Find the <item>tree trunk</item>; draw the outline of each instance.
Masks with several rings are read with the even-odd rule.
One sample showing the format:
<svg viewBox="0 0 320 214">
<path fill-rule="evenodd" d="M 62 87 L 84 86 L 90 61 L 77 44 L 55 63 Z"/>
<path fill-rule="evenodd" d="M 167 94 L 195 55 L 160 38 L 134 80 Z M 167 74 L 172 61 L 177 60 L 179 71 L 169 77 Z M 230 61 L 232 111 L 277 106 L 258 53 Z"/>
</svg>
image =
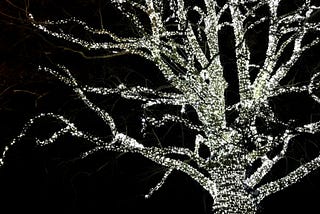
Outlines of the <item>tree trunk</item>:
<svg viewBox="0 0 320 214">
<path fill-rule="evenodd" d="M 230 193 L 222 194 L 221 195 L 216 197 L 214 201 L 213 208 L 213 213 L 216 214 L 255 214 L 257 211 L 257 206 L 252 199 L 246 195 L 245 195 L 240 192 L 235 192 L 231 194 Z"/>
<path fill-rule="evenodd" d="M 244 173 L 241 172 L 239 173 L 232 171 L 224 171 L 217 177 L 214 178 L 221 178 L 217 182 L 217 188 L 218 192 L 214 199 L 213 204 L 213 214 L 254 214 L 257 212 L 258 205 L 255 199 L 255 193 L 247 189 L 245 185 L 241 182 L 244 178 Z"/>
</svg>

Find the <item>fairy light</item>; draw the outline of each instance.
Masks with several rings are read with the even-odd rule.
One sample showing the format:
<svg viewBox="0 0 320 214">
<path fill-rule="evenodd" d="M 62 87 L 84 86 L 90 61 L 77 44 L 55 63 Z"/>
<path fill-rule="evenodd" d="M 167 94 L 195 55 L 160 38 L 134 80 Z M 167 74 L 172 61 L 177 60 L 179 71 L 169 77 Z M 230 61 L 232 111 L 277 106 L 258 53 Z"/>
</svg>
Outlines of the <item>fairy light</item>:
<svg viewBox="0 0 320 214">
<path fill-rule="evenodd" d="M 3 150 L 0 165 L 5 164 L 6 155 L 10 148 L 20 141 L 39 118 L 54 118 L 66 125 L 46 139 L 36 141 L 38 145 L 44 146 L 53 143 L 61 136 L 68 133 L 75 137 L 85 139 L 97 146 L 81 155 L 84 158 L 101 150 L 138 153 L 155 162 L 168 168 L 160 182 L 146 194 L 146 198 L 150 197 L 165 184 L 167 177 L 175 170 L 184 172 L 200 184 L 213 198 L 213 212 L 218 213 L 255 213 L 260 202 L 266 197 L 298 181 L 320 166 L 320 156 L 304 164 L 280 179 L 258 186 L 264 177 L 280 159 L 284 158 L 291 140 L 302 133 L 314 134 L 320 132 L 320 122 L 313 122 L 296 128 L 276 118 L 267 99 L 283 94 L 307 92 L 314 101 L 320 103 L 320 99 L 315 92 L 320 88 L 319 79 L 320 72 L 314 74 L 306 86 L 281 86 L 280 82 L 305 52 L 320 42 L 319 36 L 307 44 L 301 43 L 309 32 L 320 31 L 320 24 L 308 22 L 313 13 L 319 11 L 320 7 L 314 5 L 308 0 L 293 13 L 278 16 L 278 11 L 281 0 L 230 0 L 220 7 L 215 0 L 203 0 L 205 8 L 197 6 L 186 7 L 183 0 L 149 0 L 143 1 L 111 0 L 112 4 L 131 20 L 139 36 L 124 38 L 104 29 L 95 29 L 84 22 L 75 18 L 39 22 L 29 13 L 29 18 L 34 27 L 50 36 L 79 45 L 88 50 L 104 49 L 109 53 L 117 53 L 121 51 L 140 56 L 155 64 L 164 77 L 179 91 L 178 93 L 164 92 L 140 86 L 130 87 L 120 83 L 116 88 L 97 87 L 90 85 L 80 85 L 66 67 L 58 65 L 56 69 L 40 66 L 39 70 L 49 73 L 74 90 L 75 94 L 111 128 L 112 140 L 107 141 L 91 134 L 80 131 L 72 122 L 59 115 L 49 113 L 36 116 L 27 122 L 20 134 Z M 142 101 L 142 109 L 146 110 L 159 105 L 172 105 L 181 107 L 180 114 L 166 114 L 156 117 L 145 115 L 141 118 L 142 127 L 141 131 L 144 135 L 148 126 L 160 127 L 169 122 L 181 123 L 187 127 L 198 132 L 195 139 L 195 146 L 193 150 L 176 147 L 164 148 L 146 146 L 126 134 L 119 131 L 115 122 L 111 115 L 87 98 L 88 93 L 106 96 L 116 94 L 125 99 Z M 226 27 L 233 28 L 237 70 L 239 79 L 239 89 L 240 101 L 233 106 L 225 107 L 225 90 L 228 84 L 223 75 L 223 67 L 220 61 L 218 34 Z M 245 41 L 246 34 L 256 26 L 268 20 L 269 24 L 267 48 L 264 65 L 251 64 L 250 57 L 251 53 Z M 90 33 L 104 35 L 112 41 L 102 43 L 84 40 L 68 32 L 54 30 L 53 26 L 67 25 L 74 22 Z M 276 136 L 259 133 L 255 123 L 257 116 L 270 124 L 280 124 L 287 128 Z M 186 105 L 194 107 L 202 124 L 198 125 L 183 117 L 186 113 Z M 152 30 L 146 30 L 139 17 L 133 12 L 136 8 L 148 15 Z M 236 109 L 240 116 L 227 126 L 225 117 L 226 109 Z M 292 54 L 287 61 L 276 67 L 285 49 L 294 43 Z M 192 159 L 197 166 L 192 166 L 181 160 L 172 158 L 169 154 L 178 154 Z M 189 11 L 197 12 L 200 17 L 195 27 L 188 20 Z M 261 160 L 261 165 L 250 175 L 246 175 L 246 169 L 257 160 Z M 253 83 L 250 82 L 249 70 L 253 67 L 260 70 Z M 199 150 L 204 145 L 210 152 L 210 157 L 200 157 Z M 261 7 L 270 9 L 265 17 L 255 17 Z M 177 64 L 188 73 L 175 73 L 170 63 Z M 275 157 L 269 158 L 267 153 L 281 146 L 281 150 Z M 205 39 L 209 48 L 206 54 L 200 43 Z M 225 13 L 231 14 L 231 21 L 221 21 Z M 173 31 L 167 26 L 173 21 L 178 27 Z M 256 148 L 248 149 L 245 144 L 254 144 Z M 248 19 L 253 23 L 248 26 L 243 25 Z M 280 39 L 291 33 L 285 42 Z M 165 8 L 170 9 L 169 13 L 164 13 Z M 173 37 L 179 37 L 178 43 Z M 177 50 L 183 49 L 183 54 Z M 133 10 L 127 10 L 128 6 Z"/>
</svg>

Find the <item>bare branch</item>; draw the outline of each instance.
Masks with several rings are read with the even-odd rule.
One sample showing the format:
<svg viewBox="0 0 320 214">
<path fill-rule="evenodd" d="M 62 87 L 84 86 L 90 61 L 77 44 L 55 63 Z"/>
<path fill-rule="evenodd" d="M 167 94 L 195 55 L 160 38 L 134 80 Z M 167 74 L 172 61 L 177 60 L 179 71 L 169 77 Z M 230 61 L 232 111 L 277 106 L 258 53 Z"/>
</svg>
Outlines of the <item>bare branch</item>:
<svg viewBox="0 0 320 214">
<path fill-rule="evenodd" d="M 171 169 L 167 170 L 163 176 L 163 177 L 159 183 L 154 187 L 150 189 L 149 193 L 145 195 L 145 198 L 149 198 L 157 191 L 161 188 L 170 174 L 172 173 L 173 169 L 169 168 Z"/>
</svg>

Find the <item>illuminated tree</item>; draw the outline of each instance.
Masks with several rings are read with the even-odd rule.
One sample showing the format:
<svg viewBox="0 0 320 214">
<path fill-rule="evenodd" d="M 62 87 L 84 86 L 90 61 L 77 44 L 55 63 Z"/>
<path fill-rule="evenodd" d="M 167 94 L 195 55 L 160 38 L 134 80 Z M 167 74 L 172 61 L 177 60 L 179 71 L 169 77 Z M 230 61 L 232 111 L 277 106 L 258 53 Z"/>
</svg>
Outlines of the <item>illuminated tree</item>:
<svg viewBox="0 0 320 214">
<path fill-rule="evenodd" d="M 45 140 L 37 140 L 38 145 L 52 144 L 62 135 L 69 134 L 95 145 L 93 149 L 82 154 L 83 158 L 102 150 L 119 152 L 136 153 L 167 168 L 160 182 L 145 195 L 147 199 L 162 186 L 173 171 L 181 171 L 199 183 L 212 196 L 214 213 L 255 213 L 260 202 L 265 198 L 297 182 L 320 166 L 320 156 L 304 163 L 283 177 L 269 182 L 261 182 L 278 162 L 286 157 L 288 149 L 301 134 L 315 134 L 320 131 L 320 121 L 314 121 L 300 125 L 293 120 L 285 120 L 277 115 L 273 107 L 272 99 L 286 94 L 301 94 L 311 97 L 315 103 L 320 104 L 320 98 L 316 95 L 319 85 L 320 72 L 314 71 L 308 73 L 309 79 L 301 84 L 284 82 L 304 54 L 313 49 L 320 41 L 320 24 L 316 21 L 320 6 L 309 0 L 297 4 L 289 11 L 284 11 L 282 0 L 231 0 L 227 1 L 205 0 L 193 4 L 187 1 L 179 0 L 162 1 L 158 0 L 111 0 L 111 4 L 124 15 L 134 29 L 132 35 L 117 33 L 108 29 L 96 29 L 76 18 L 40 21 L 30 13 L 28 17 L 34 27 L 51 37 L 57 38 L 90 51 L 103 51 L 105 59 L 125 55 L 136 55 L 154 64 L 162 75 L 171 86 L 170 90 L 141 86 L 128 86 L 122 83 L 114 87 L 99 87 L 81 84 L 65 66 L 59 64 L 54 67 L 40 65 L 39 70 L 53 75 L 70 88 L 85 105 L 99 116 L 110 129 L 111 141 L 81 130 L 72 122 L 60 115 L 49 113 L 40 114 L 27 122 L 21 133 L 4 150 L 1 161 L 4 165 L 8 149 L 22 139 L 37 120 L 45 118 L 52 118 L 63 123 L 64 127 Z M 146 145 L 128 134 L 120 130 L 111 114 L 89 98 L 90 94 L 106 96 L 117 95 L 128 100 L 140 101 L 144 112 L 141 122 L 141 132 L 144 137 L 148 127 L 160 127 L 172 122 L 181 124 L 190 130 L 197 132 L 192 149 L 183 147 L 172 146 L 166 147 Z M 224 36 L 231 32 L 232 36 L 231 49 L 227 54 L 235 56 L 237 83 L 233 86 L 226 78 L 230 72 L 223 63 Z M 262 61 L 253 60 L 256 53 L 249 37 L 259 29 L 267 33 L 267 41 L 261 41 L 265 47 Z M 104 41 L 89 41 L 65 29 L 75 24 L 79 26 L 87 33 L 103 37 Z M 153 110 L 159 106 L 172 106 L 181 108 L 180 113 L 161 113 Z M 226 93 L 229 87 L 236 86 L 237 97 L 232 103 L 228 103 Z M 186 116 L 186 108 L 194 110 L 197 114 L 197 119 L 191 119 Z M 203 148 L 208 150 L 208 156 L 200 153 Z M 230 113 L 236 116 L 230 118 Z"/>
</svg>

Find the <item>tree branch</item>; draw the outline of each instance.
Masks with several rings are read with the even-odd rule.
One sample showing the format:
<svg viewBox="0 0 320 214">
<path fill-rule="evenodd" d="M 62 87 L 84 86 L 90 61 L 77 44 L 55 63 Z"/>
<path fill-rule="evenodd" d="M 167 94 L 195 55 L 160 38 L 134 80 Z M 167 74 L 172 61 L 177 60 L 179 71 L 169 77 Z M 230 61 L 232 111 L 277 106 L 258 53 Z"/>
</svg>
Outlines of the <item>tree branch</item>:
<svg viewBox="0 0 320 214">
<path fill-rule="evenodd" d="M 252 100 L 252 91 L 250 87 L 251 83 L 250 82 L 249 68 L 250 58 L 250 53 L 246 44 L 245 39 L 245 30 L 243 26 L 243 23 L 246 17 L 241 14 L 239 7 L 238 0 L 230 0 L 230 9 L 235 37 L 235 45 L 237 48 L 235 49 L 236 55 L 236 59 L 238 73 L 239 83 L 239 92 L 241 101 Z M 244 117 L 241 111 L 240 113 L 240 117 Z"/>
<path fill-rule="evenodd" d="M 307 163 L 302 165 L 295 170 L 291 172 L 287 175 L 286 176 L 272 182 L 263 185 L 256 190 L 259 192 L 259 199 L 260 201 L 271 194 L 275 193 L 286 188 L 295 183 L 296 183 L 303 178 L 313 171 L 319 168 L 320 166 L 320 156 L 317 157 Z"/>
<path fill-rule="evenodd" d="M 156 147 L 147 147 L 135 146 L 140 145 L 136 140 L 126 135 L 122 134 L 118 134 L 114 139 L 121 144 L 114 143 L 110 144 L 106 144 L 103 146 L 94 148 L 93 152 L 90 151 L 83 156 L 86 156 L 94 153 L 98 150 L 103 150 L 121 152 L 137 153 L 155 162 L 156 163 L 166 167 L 180 171 L 185 173 L 191 177 L 201 185 L 204 189 L 208 191 L 214 199 L 217 193 L 215 182 L 212 181 L 196 169 L 188 164 L 182 161 L 166 157 L 166 151 Z M 131 146 L 128 146 L 128 141 Z"/>
</svg>

